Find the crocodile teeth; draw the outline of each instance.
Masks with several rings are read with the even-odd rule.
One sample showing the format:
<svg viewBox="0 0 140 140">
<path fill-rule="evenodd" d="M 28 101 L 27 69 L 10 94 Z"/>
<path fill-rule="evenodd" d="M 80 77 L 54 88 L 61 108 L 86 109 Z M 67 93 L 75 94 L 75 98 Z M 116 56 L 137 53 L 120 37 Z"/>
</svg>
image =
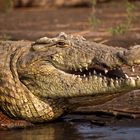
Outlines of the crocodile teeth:
<svg viewBox="0 0 140 140">
<path fill-rule="evenodd" d="M 89 76 L 89 78 L 91 81 L 93 77 L 91 76 Z"/>
<path fill-rule="evenodd" d="M 129 77 L 126 73 L 125 76 L 126 78 L 130 78 Z"/>
<path fill-rule="evenodd" d="M 72 77 L 74 81 L 76 78 L 76 77 L 73 73 Z"/>
<path fill-rule="evenodd" d="M 77 71 L 76 67 L 74 70 Z"/>
<path fill-rule="evenodd" d="M 86 76 L 85 80 L 88 81 L 88 78 Z"/>
<path fill-rule="evenodd" d="M 85 67 L 86 70 L 88 70 L 88 67 Z"/>
<path fill-rule="evenodd" d="M 82 69 L 80 67 L 80 72 L 82 72 Z"/>
<path fill-rule="evenodd" d="M 106 75 L 108 72 L 108 70 L 106 69 L 104 71 Z"/>
<path fill-rule="evenodd" d="M 132 86 L 135 86 L 135 80 L 131 77 L 129 77 L 130 83 Z"/>
<path fill-rule="evenodd" d="M 77 75 L 78 78 L 80 78 L 80 75 Z"/>
<path fill-rule="evenodd" d="M 99 76 L 102 76 L 101 72 L 100 74 L 99 72 Z"/>
<path fill-rule="evenodd" d="M 95 76 L 97 74 L 95 70 L 94 71 Z"/>
<path fill-rule="evenodd" d="M 84 77 L 86 77 L 85 73 L 83 76 Z"/>
<path fill-rule="evenodd" d="M 135 69 L 133 65 L 131 68 L 132 72 L 135 72 Z"/>
<path fill-rule="evenodd" d="M 89 72 L 89 76 L 91 76 L 91 72 Z"/>
<path fill-rule="evenodd" d="M 116 87 L 117 86 L 119 85 L 119 81 L 117 79 L 115 82 Z"/>
<path fill-rule="evenodd" d="M 103 80 L 106 81 L 108 79 L 105 77 L 103 77 Z"/>
<path fill-rule="evenodd" d="M 112 81 L 110 83 L 113 88 L 114 84 L 114 81 L 111 77 L 110 81 Z"/>
</svg>

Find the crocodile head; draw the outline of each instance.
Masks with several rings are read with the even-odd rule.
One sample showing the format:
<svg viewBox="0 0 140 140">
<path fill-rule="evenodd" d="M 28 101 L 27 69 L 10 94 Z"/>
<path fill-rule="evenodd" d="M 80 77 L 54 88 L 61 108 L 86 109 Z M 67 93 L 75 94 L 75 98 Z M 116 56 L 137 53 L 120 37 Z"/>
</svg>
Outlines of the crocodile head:
<svg viewBox="0 0 140 140">
<path fill-rule="evenodd" d="M 18 69 L 19 77 L 23 84 L 31 91 L 36 95 L 40 97 L 57 98 L 75 97 L 91 95 L 111 94 L 118 93 L 140 88 L 140 77 L 136 74 L 128 76 L 123 68 L 124 66 L 127 70 L 132 66 L 132 70 L 131 74 L 134 73 L 134 66 L 140 64 L 140 47 L 135 47 L 128 50 L 121 48 L 115 48 L 93 42 L 86 41 L 82 36 L 76 36 L 68 35 L 64 33 L 60 33 L 57 37 L 53 38 L 49 38 L 45 37 L 41 38 L 34 43 L 32 45 L 28 52 L 24 53 L 20 58 L 18 62 Z"/>
</svg>

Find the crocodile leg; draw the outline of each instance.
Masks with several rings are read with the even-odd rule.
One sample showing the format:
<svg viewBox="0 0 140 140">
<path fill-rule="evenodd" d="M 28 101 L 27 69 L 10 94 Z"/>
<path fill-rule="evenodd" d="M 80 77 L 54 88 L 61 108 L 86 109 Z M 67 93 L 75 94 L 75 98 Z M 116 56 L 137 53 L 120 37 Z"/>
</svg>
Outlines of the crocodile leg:
<svg viewBox="0 0 140 140">
<path fill-rule="evenodd" d="M 6 130 L 4 129 L 8 130 L 6 129 L 20 128 L 24 128 L 33 126 L 33 124 L 29 122 L 22 120 L 15 120 L 10 118 L 1 112 L 0 113 L 0 130 Z"/>
</svg>

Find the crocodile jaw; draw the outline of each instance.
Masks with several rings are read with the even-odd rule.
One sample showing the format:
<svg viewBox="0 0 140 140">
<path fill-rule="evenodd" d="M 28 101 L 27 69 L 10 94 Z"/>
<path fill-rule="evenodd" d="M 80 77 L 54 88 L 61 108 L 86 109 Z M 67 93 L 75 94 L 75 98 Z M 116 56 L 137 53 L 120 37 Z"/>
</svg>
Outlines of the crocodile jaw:
<svg viewBox="0 0 140 140">
<path fill-rule="evenodd" d="M 110 47 L 103 45 L 94 43 L 90 43 L 78 37 L 78 38 L 63 35 L 52 39 L 48 38 L 43 38 L 33 44 L 29 52 L 20 62 L 27 60 L 24 67 L 21 72 L 18 68 L 18 71 L 20 76 L 20 80 L 35 94 L 41 97 L 48 97 L 52 98 L 59 97 L 71 97 L 92 95 L 96 95 L 114 93 L 128 91 L 140 88 L 140 81 L 139 77 L 130 77 L 126 75 L 117 68 L 125 64 L 128 66 L 130 64 L 124 61 L 129 57 L 130 59 L 133 54 L 133 51 L 128 51 L 124 49 L 120 48 L 116 48 Z M 117 74 L 112 73 L 114 67 Z M 139 61 L 139 54 L 137 59 Z M 38 63 L 35 63 L 37 59 Z"/>
<path fill-rule="evenodd" d="M 67 84 L 73 84 L 71 81 L 74 81 L 74 86 L 75 84 L 74 89 L 77 89 L 77 91 L 75 90 L 69 89 L 70 93 L 69 96 L 73 95 L 72 96 L 72 97 L 77 96 L 94 95 L 107 94 L 112 93 L 110 94 L 116 93 L 128 91 L 130 91 L 134 89 L 139 89 L 140 87 L 140 78 L 139 76 L 135 77 L 130 77 L 126 74 L 125 73 L 123 77 L 116 77 L 110 78 L 112 77 L 106 77 L 109 75 L 105 74 L 105 75 L 99 72 L 94 70 L 92 73 L 90 70 L 88 74 L 88 69 L 87 67 L 86 74 L 80 75 L 70 74 L 63 72 L 65 78 L 66 76 L 69 80 Z M 105 70 L 105 73 L 109 73 L 109 71 Z M 82 74 L 82 70 L 80 68 L 80 70 Z M 68 80 L 63 79 L 66 81 Z M 71 92 L 74 91 L 73 93 Z M 79 94 L 78 92 L 79 90 Z M 77 71 L 76 72 L 77 74 Z M 64 95 L 65 97 L 65 94 Z M 67 95 L 66 96 L 67 98 Z"/>
<path fill-rule="evenodd" d="M 49 97 L 52 98 L 66 98 L 84 96 L 92 95 L 94 96 L 104 94 L 113 94 L 132 90 L 140 88 L 140 78 L 138 77 L 130 77 L 126 76 L 122 78 L 118 77 L 112 78 L 106 76 L 94 70 L 92 73 L 90 70 L 88 74 L 88 69 L 86 70 L 86 74 L 83 74 L 81 70 L 73 72 L 72 74 L 59 69 L 50 64 L 46 64 L 39 67 L 32 68 L 32 69 L 36 69 L 36 73 L 31 72 L 31 70 L 30 71 L 31 73 L 26 77 L 26 75 L 22 76 L 20 80 L 27 86 L 30 91 L 36 95 L 43 98 Z M 80 76 L 80 72 L 82 73 Z M 76 73 L 78 72 L 79 74 Z"/>
</svg>

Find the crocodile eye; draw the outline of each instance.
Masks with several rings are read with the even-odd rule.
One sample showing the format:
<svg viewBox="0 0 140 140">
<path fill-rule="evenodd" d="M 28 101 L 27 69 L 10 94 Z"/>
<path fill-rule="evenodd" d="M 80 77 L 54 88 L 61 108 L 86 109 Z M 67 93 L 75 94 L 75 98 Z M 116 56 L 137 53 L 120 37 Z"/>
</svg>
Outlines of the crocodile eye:
<svg viewBox="0 0 140 140">
<path fill-rule="evenodd" d="M 59 46 L 65 45 L 65 42 L 58 42 L 57 45 L 61 45 Z"/>
<path fill-rule="evenodd" d="M 58 41 L 60 42 L 57 42 L 56 46 L 62 48 L 66 47 L 67 44 L 63 41 Z"/>
</svg>

